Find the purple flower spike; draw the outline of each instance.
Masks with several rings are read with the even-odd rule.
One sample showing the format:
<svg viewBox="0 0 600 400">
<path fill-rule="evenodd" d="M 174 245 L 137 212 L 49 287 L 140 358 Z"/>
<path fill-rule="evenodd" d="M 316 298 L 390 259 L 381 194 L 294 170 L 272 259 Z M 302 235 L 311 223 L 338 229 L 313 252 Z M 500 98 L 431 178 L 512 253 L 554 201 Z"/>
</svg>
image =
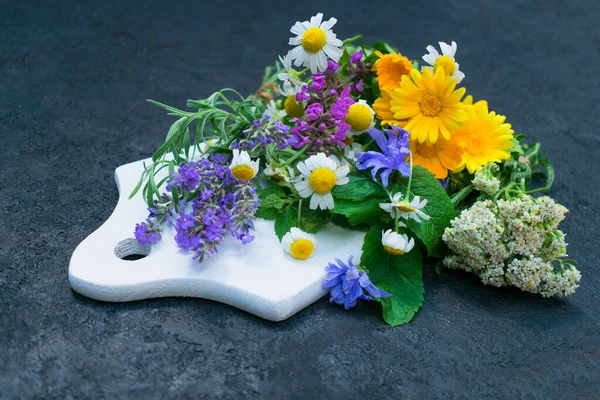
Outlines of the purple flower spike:
<svg viewBox="0 0 600 400">
<path fill-rule="evenodd" d="M 160 228 L 153 220 L 149 218 L 144 222 L 137 224 L 135 229 L 134 234 L 139 244 L 154 244 L 158 242 L 161 238 L 161 234 L 162 230 Z"/>
<path fill-rule="evenodd" d="M 297 94 L 296 92 L 296 101 L 299 102 L 310 100 L 310 96 L 307 91 L 307 85 L 303 85 L 301 89 Z"/>
<path fill-rule="evenodd" d="M 374 298 L 390 297 L 392 295 L 378 288 L 371 283 L 366 272 L 359 270 L 357 266 L 353 264 L 351 255 L 347 264 L 338 259 L 334 259 L 338 264 L 329 263 L 326 269 L 327 275 L 323 281 L 322 286 L 327 289 L 330 289 L 330 301 L 343 306 L 348 310 L 357 304 L 358 299 L 370 300 Z M 372 297 L 364 294 L 365 289 Z"/>
<path fill-rule="evenodd" d="M 375 180 L 377 173 L 380 169 L 383 170 L 381 177 L 382 184 L 386 187 L 388 187 L 389 177 L 394 170 L 398 170 L 403 176 L 410 176 L 410 167 L 407 161 L 407 157 L 410 153 L 409 146 L 409 135 L 407 131 L 401 128 L 393 126 L 392 129 L 384 129 L 388 136 L 387 139 L 382 132 L 376 129 L 372 129 L 369 133 L 379 146 L 382 152 L 369 151 L 359 154 L 357 161 L 357 169 L 362 170 L 372 168 L 372 175 Z"/>
<path fill-rule="evenodd" d="M 357 65 L 358 67 L 362 67 L 362 59 L 364 55 L 363 51 L 361 50 L 357 50 L 359 51 L 355 51 L 350 57 L 350 62 Z"/>
<path fill-rule="evenodd" d="M 309 120 L 316 120 L 319 118 L 323 111 L 323 107 L 318 103 L 314 103 L 309 106 L 306 110 L 306 118 Z"/>
<path fill-rule="evenodd" d="M 319 74 L 313 75 L 313 81 L 310 86 L 310 89 L 315 92 L 320 92 L 326 87 L 326 83 L 325 76 L 321 73 L 317 73 Z"/>
</svg>

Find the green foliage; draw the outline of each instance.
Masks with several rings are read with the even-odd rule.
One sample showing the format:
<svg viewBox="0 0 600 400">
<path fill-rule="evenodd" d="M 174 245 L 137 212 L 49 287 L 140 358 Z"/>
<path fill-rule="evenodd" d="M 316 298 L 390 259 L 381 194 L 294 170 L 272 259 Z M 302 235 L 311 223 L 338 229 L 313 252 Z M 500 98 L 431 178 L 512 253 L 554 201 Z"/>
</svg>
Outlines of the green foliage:
<svg viewBox="0 0 600 400">
<path fill-rule="evenodd" d="M 443 241 L 441 237 L 446 227 L 449 226 L 450 222 L 457 214 L 450 199 L 436 178 L 426 169 L 416 165 L 413 169 L 413 174 L 411 190 L 411 198 L 416 195 L 420 196 L 421 200 L 427 199 L 427 204 L 423 210 L 431 219 L 419 222 L 417 222 L 411 219 L 406 221 L 407 227 L 426 245 L 428 256 L 443 257 L 444 249 Z M 406 187 L 403 183 L 390 186 L 391 193 L 401 192 L 405 193 Z"/>
<path fill-rule="evenodd" d="M 357 225 L 365 223 L 370 225 L 381 222 L 381 216 L 383 212 L 379 205 L 380 203 L 385 201 L 385 199 L 372 199 L 374 198 L 363 201 L 349 200 L 343 200 L 339 199 L 335 200 L 335 208 L 331 212 L 335 214 L 340 214 L 345 216 L 351 225 Z"/>
<path fill-rule="evenodd" d="M 287 206 L 275 219 L 275 224 L 274 228 L 277 236 L 280 241 L 286 233 L 288 233 L 292 227 L 298 227 L 298 210 L 292 206 Z"/>
<path fill-rule="evenodd" d="M 422 256 L 417 246 L 410 252 L 402 256 L 392 255 L 385 251 L 381 243 L 382 231 L 381 226 L 374 226 L 367 234 L 362 248 L 361 265 L 367 269 L 371 280 L 376 286 L 390 293 L 391 297 L 381 299 L 384 320 L 390 325 L 395 326 L 409 322 L 421 307 L 424 300 L 424 286 L 422 276 Z"/>
<path fill-rule="evenodd" d="M 348 184 L 339 186 L 335 186 L 331 193 L 335 199 L 344 199 L 348 200 L 359 201 L 374 197 L 386 198 L 386 195 L 382 188 L 374 181 L 370 177 L 360 174 L 362 175 L 350 175 Z"/>
</svg>

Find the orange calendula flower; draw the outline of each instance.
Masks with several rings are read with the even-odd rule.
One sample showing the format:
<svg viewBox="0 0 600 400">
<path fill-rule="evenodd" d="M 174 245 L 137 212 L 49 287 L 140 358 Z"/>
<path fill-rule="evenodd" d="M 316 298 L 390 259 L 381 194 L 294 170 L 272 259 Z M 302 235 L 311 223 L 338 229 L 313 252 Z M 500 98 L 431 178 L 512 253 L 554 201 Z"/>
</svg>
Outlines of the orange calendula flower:
<svg viewBox="0 0 600 400">
<path fill-rule="evenodd" d="M 510 158 L 509 150 L 512 146 L 512 141 L 514 133 L 510 124 L 505 123 L 506 116 L 498 115 L 494 112 L 489 112 L 487 101 L 479 101 L 468 108 L 468 118 L 465 125 L 452 132 L 452 140 L 463 147 L 464 151 L 459 169 L 466 167 L 470 173 L 474 173 L 490 162 L 499 162 Z M 469 95 L 465 102 L 472 104 L 472 99 Z"/>
<path fill-rule="evenodd" d="M 415 69 L 411 70 L 411 77 L 403 76 L 400 87 L 391 92 L 392 97 L 390 110 L 393 112 L 394 118 L 399 120 L 408 119 L 405 129 L 411 132 L 411 138 L 421 143 L 426 141 L 430 144 L 435 144 L 439 136 L 450 140 L 450 132 L 464 124 L 467 118 L 467 112 L 464 104 L 460 101 L 465 93 L 465 88 L 456 89 L 456 79 L 445 75 L 443 69 L 438 68 L 434 75 L 430 69 L 424 69 L 422 73 Z"/>
<path fill-rule="evenodd" d="M 411 141 L 411 149 L 413 156 L 413 164 L 422 166 L 430 171 L 438 179 L 443 179 L 447 177 L 449 171 L 455 171 L 460 165 L 462 160 L 463 148 L 453 140 L 449 141 L 440 136 L 434 144 L 421 143 L 416 140 Z"/>
<path fill-rule="evenodd" d="M 377 116 L 381 121 L 381 125 L 393 125 L 403 127 L 406 125 L 406 121 L 402 121 L 394 119 L 393 113 L 391 112 L 390 107 L 391 96 L 389 91 L 385 90 L 381 90 L 381 97 L 376 99 L 372 107 L 375 112 Z"/>
<path fill-rule="evenodd" d="M 409 59 L 400 54 L 384 54 L 379 51 L 374 52 L 380 57 L 373 66 L 372 70 L 377 73 L 377 79 L 380 90 L 391 90 L 399 87 L 402 76 L 409 74 L 413 67 Z"/>
</svg>

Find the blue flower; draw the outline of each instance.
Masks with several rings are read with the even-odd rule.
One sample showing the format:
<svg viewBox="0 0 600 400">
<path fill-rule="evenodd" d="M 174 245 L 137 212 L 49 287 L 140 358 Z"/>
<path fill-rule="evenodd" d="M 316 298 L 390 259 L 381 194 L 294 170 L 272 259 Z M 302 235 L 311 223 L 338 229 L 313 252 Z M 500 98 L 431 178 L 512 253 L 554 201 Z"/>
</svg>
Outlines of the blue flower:
<svg viewBox="0 0 600 400">
<path fill-rule="evenodd" d="M 357 168 L 361 170 L 373 168 L 372 173 L 374 180 L 378 171 L 382 168 L 381 179 L 384 186 L 388 186 L 389 177 L 393 170 L 397 170 L 404 176 L 410 176 L 410 167 L 407 161 L 407 157 L 410 153 L 409 146 L 409 134 L 406 130 L 392 125 L 392 129 L 385 129 L 388 138 L 380 131 L 376 129 L 372 129 L 369 133 L 379 146 L 382 152 L 369 151 L 359 154 L 357 161 Z"/>
<path fill-rule="evenodd" d="M 372 298 L 364 294 L 364 288 L 374 298 L 379 298 L 392 296 L 390 294 L 374 286 L 370 281 L 366 272 L 359 270 L 357 266 L 352 263 L 352 255 L 348 260 L 348 265 L 336 258 L 337 265 L 330 262 L 326 268 L 327 275 L 322 284 L 323 288 L 330 289 L 330 301 L 340 305 L 344 305 L 345 309 L 348 310 L 356 305 L 358 299 L 371 300 Z"/>
</svg>

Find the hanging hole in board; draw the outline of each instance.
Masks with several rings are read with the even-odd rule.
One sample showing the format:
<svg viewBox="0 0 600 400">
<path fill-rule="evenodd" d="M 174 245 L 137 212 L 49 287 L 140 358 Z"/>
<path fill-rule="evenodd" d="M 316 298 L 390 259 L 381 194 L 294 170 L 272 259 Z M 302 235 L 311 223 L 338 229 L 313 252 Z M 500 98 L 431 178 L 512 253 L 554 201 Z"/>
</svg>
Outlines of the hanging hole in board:
<svg viewBox="0 0 600 400">
<path fill-rule="evenodd" d="M 114 250 L 114 254 L 119 258 L 123 260 L 130 261 L 135 261 L 144 258 L 150 254 L 151 250 L 151 245 L 145 245 L 139 244 L 135 238 L 129 238 L 121 241 L 117 244 Z"/>
</svg>

